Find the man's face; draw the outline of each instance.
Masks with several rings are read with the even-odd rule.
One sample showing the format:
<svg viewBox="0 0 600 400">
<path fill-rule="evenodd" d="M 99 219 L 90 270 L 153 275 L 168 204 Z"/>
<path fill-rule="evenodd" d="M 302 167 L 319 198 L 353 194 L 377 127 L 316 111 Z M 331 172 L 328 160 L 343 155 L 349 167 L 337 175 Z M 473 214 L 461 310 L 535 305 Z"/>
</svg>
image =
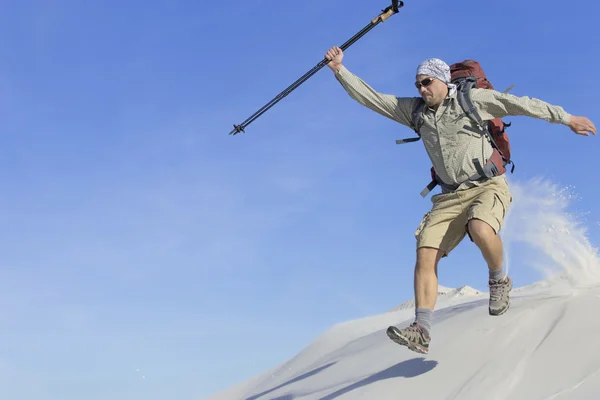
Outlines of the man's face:
<svg viewBox="0 0 600 400">
<path fill-rule="evenodd" d="M 441 104 L 448 94 L 448 88 L 446 84 L 438 79 L 427 75 L 417 75 L 415 85 L 425 102 L 429 107 L 436 108 Z"/>
</svg>

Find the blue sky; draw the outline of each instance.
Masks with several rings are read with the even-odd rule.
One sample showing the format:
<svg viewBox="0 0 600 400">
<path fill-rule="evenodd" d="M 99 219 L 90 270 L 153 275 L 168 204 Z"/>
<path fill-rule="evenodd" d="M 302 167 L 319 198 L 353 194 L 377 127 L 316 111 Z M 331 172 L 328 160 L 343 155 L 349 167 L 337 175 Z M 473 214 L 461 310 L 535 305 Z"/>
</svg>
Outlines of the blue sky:
<svg viewBox="0 0 600 400">
<path fill-rule="evenodd" d="M 341 44 L 377 15 L 387 3 L 314 0 L 285 4 L 263 1 L 230 3 L 179 1 L 126 2 L 26 1 L 4 1 L 0 25 L 0 102 L 2 138 L 0 216 L 0 397 L 23 399 L 200 399 L 289 359 L 332 324 L 382 312 L 412 296 L 413 232 L 431 203 L 418 195 L 429 178 L 429 162 L 421 145 L 395 146 L 394 140 L 411 135 L 411 131 L 351 101 L 326 67 L 236 137 L 228 132 L 321 60 L 328 47 Z M 421 60 L 435 56 L 451 62 L 477 58 L 499 90 L 515 84 L 514 94 L 540 98 L 600 124 L 597 106 L 599 43 L 596 18 L 600 8 L 595 2 L 513 1 L 486 3 L 470 1 L 438 2 L 408 2 L 402 11 L 366 35 L 346 52 L 345 66 L 382 92 L 414 97 L 414 71 Z M 587 213 L 591 242 L 598 243 L 597 137 L 578 137 L 566 127 L 516 116 L 510 134 L 516 166 L 513 182 L 543 176 L 562 186 L 573 186 L 580 197 L 576 210 Z M 447 286 L 467 285 L 486 290 L 486 268 L 475 246 L 465 241 L 440 267 L 441 282 Z M 538 272 L 519 262 L 519 254 L 511 253 L 513 278 L 519 287 L 541 278 Z"/>
</svg>

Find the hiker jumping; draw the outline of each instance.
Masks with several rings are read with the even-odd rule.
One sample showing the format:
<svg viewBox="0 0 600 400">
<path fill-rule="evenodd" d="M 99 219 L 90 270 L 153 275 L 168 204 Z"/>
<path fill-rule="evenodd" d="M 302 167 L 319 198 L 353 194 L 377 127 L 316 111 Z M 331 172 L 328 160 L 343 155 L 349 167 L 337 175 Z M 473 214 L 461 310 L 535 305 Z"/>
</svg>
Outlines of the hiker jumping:
<svg viewBox="0 0 600 400">
<path fill-rule="evenodd" d="M 386 332 L 392 340 L 418 353 L 428 353 L 431 336 L 432 316 L 436 301 L 438 288 L 437 267 L 440 259 L 447 256 L 468 235 L 480 250 L 488 266 L 490 295 L 489 302 L 489 314 L 495 316 L 502 315 L 509 307 L 509 293 L 512 288 L 512 281 L 503 268 L 503 245 L 499 233 L 513 199 L 504 173 L 506 157 L 482 131 L 485 126 L 466 112 L 459 100 L 463 87 L 451 81 L 451 67 L 442 60 L 433 58 L 423 61 L 417 68 L 415 85 L 421 97 L 401 97 L 379 93 L 341 64 L 344 56 L 340 47 L 334 46 L 326 52 L 325 57 L 337 80 L 352 98 L 364 106 L 417 132 L 433 165 L 434 186 L 439 185 L 442 191 L 431 198 L 433 205 L 416 230 L 416 262 L 414 274 L 415 321 L 407 327 L 390 326 Z M 570 115 L 562 108 L 531 97 L 519 97 L 494 90 L 475 87 L 466 92 L 480 122 L 511 116 L 527 116 L 567 126 L 578 135 L 596 134 L 596 127 L 587 117 Z"/>
</svg>

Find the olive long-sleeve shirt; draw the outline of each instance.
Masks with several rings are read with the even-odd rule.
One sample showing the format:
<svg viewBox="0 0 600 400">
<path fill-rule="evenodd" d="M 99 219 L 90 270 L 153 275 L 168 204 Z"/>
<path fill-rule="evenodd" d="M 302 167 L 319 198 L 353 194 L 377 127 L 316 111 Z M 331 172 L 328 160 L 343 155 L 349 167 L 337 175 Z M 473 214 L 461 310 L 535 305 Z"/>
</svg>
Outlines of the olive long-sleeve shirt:
<svg viewBox="0 0 600 400">
<path fill-rule="evenodd" d="M 423 124 L 419 130 L 423 143 L 436 172 L 444 183 L 455 186 L 459 184 L 458 191 L 479 184 L 468 179 L 478 175 L 472 159 L 479 159 L 481 165 L 485 165 L 493 150 L 488 140 L 481 134 L 477 124 L 466 115 L 458 103 L 455 91 L 450 91 L 448 96 L 436 110 L 424 106 Z M 541 100 L 525 96 L 521 97 L 488 89 L 473 89 L 471 98 L 483 120 L 513 116 L 527 116 L 542 119 L 552 123 L 569 125 L 570 115 L 562 107 L 549 104 Z M 335 77 L 352 98 L 364 106 L 407 127 L 412 127 L 412 109 L 421 97 L 397 97 L 393 95 L 379 93 L 342 65 L 339 71 L 335 73 Z"/>
</svg>

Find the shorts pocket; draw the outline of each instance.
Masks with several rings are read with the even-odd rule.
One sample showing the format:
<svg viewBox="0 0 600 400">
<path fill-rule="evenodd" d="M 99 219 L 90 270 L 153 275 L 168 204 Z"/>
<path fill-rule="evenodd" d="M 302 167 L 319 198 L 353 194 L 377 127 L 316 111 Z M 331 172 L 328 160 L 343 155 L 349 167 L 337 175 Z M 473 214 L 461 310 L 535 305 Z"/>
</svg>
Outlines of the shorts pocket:
<svg viewBox="0 0 600 400">
<path fill-rule="evenodd" d="M 416 238 L 417 237 L 418 238 L 423 230 L 431 213 L 431 211 L 425 213 L 419 225 L 414 234 Z"/>
<path fill-rule="evenodd" d="M 493 213 L 497 214 L 497 218 L 499 218 L 504 219 L 506 211 L 506 209 L 499 195 L 495 193 L 494 198 L 494 200 L 492 209 Z"/>
</svg>

